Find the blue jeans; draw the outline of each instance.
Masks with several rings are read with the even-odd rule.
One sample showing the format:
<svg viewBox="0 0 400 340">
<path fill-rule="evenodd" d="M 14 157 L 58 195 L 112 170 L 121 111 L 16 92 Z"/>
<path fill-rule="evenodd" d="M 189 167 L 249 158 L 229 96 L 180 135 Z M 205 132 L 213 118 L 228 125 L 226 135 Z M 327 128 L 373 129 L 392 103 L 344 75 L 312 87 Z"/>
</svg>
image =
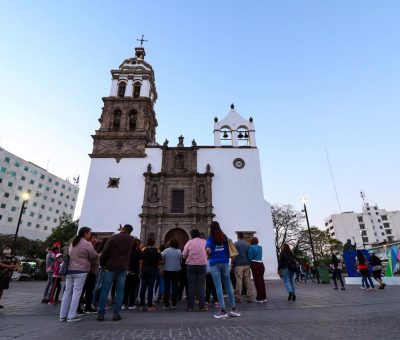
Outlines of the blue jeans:
<svg viewBox="0 0 400 340">
<path fill-rule="evenodd" d="M 98 310 L 99 315 L 105 315 L 105 307 L 108 300 L 109 293 L 112 285 L 115 279 L 116 293 L 115 302 L 113 310 L 113 315 L 119 315 L 122 305 L 124 294 L 124 289 L 127 271 L 117 272 L 113 272 L 105 270 L 103 276 L 103 283 L 100 295 Z"/>
<path fill-rule="evenodd" d="M 291 272 L 288 268 L 284 268 L 283 271 L 283 276 L 284 284 L 289 294 L 291 293 L 294 294 L 295 292 L 294 278 L 295 272 Z"/>
<path fill-rule="evenodd" d="M 218 263 L 210 267 L 211 273 L 213 279 L 217 294 L 219 303 L 221 310 L 225 310 L 225 306 L 223 293 L 222 288 L 222 281 L 226 290 L 231 308 L 236 308 L 234 293 L 232 285 L 230 278 L 230 268 L 228 263 Z"/>
</svg>

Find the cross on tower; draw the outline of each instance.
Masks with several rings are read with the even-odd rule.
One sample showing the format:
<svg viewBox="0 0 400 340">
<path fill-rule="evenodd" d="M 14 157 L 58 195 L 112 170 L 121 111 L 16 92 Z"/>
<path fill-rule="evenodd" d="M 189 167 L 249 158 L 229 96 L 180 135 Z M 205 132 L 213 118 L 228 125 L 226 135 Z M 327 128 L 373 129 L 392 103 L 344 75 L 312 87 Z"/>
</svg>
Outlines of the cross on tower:
<svg viewBox="0 0 400 340">
<path fill-rule="evenodd" d="M 137 41 L 140 41 L 141 45 L 142 46 L 143 46 L 143 42 L 147 42 L 149 41 L 144 39 L 144 35 L 142 35 L 141 39 L 137 39 Z"/>
</svg>

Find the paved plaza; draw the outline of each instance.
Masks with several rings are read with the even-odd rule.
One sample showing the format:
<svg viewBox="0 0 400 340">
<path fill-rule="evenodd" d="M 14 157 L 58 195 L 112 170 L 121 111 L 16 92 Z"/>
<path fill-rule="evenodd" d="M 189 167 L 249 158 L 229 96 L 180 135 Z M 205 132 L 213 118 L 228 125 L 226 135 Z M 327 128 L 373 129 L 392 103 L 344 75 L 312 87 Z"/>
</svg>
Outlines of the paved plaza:
<svg viewBox="0 0 400 340">
<path fill-rule="evenodd" d="M 59 307 L 40 304 L 42 290 L 46 282 L 12 282 L 9 290 L 5 291 L 2 301 L 6 308 L 0 312 L 0 339 L 176 339 L 330 339 L 363 339 L 400 338 L 400 286 L 388 286 L 385 290 L 371 291 L 362 291 L 359 286 L 348 286 L 346 291 L 334 291 L 332 285 L 319 285 L 311 283 L 297 285 L 298 301 L 288 303 L 286 293 L 281 281 L 267 282 L 267 292 L 269 300 L 268 304 L 242 303 L 237 306 L 242 313 L 242 317 L 219 320 L 212 318 L 213 308 L 208 312 L 185 312 L 185 304 L 181 303 L 176 311 L 164 311 L 159 304 L 156 312 L 122 311 L 122 321 L 111 321 L 112 313 L 108 311 L 105 322 L 98 322 L 95 315 L 84 316 L 81 322 L 73 323 L 58 322 Z"/>
</svg>

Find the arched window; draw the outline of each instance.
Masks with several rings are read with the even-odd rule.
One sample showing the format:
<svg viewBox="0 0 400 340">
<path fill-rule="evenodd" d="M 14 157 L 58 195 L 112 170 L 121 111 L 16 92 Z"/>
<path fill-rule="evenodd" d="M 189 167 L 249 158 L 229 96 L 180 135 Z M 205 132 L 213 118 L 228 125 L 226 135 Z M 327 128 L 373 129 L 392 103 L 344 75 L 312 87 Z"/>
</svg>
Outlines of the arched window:
<svg viewBox="0 0 400 340">
<path fill-rule="evenodd" d="M 123 98 L 125 96 L 126 84 L 125 82 L 120 82 L 118 86 L 118 97 Z"/>
<path fill-rule="evenodd" d="M 129 119 L 129 129 L 132 130 L 136 129 L 137 115 L 137 114 L 136 110 L 131 110 L 128 115 Z"/>
<path fill-rule="evenodd" d="M 137 83 L 134 83 L 133 90 L 133 97 L 135 98 L 139 98 L 140 96 L 141 84 L 139 82 L 135 82 Z"/>
<path fill-rule="evenodd" d="M 227 127 L 222 127 L 220 131 L 220 135 L 221 145 L 230 146 L 232 145 L 232 131 Z"/>
<path fill-rule="evenodd" d="M 249 146 L 249 135 L 248 131 L 246 127 L 239 127 L 237 131 L 238 135 L 237 134 L 238 140 L 238 146 Z"/>
<path fill-rule="evenodd" d="M 122 110 L 118 109 L 114 111 L 113 116 L 113 122 L 112 127 L 116 129 L 120 128 L 121 122 L 121 111 Z"/>
</svg>

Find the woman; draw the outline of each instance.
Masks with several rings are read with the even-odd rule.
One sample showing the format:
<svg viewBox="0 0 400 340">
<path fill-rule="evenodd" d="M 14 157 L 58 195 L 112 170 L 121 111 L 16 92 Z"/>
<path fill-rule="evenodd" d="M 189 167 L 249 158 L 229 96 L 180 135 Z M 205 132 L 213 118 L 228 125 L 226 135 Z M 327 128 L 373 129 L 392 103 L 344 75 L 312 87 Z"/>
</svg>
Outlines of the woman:
<svg viewBox="0 0 400 340">
<path fill-rule="evenodd" d="M 188 311 L 192 311 L 194 309 L 195 291 L 197 288 L 200 311 L 208 309 L 205 305 L 205 288 L 206 270 L 207 256 L 205 248 L 206 244 L 204 239 L 200 238 L 200 234 L 197 229 L 193 229 L 191 232 L 192 239 L 188 241 L 184 247 L 183 253 L 183 257 L 186 261 L 188 288 Z"/>
<path fill-rule="evenodd" d="M 332 254 L 331 263 L 330 263 L 332 270 L 332 276 L 334 283 L 335 288 L 333 289 L 337 290 L 338 288 L 337 284 L 337 280 L 338 278 L 340 282 L 342 287 L 341 286 L 341 290 L 345 290 L 344 283 L 342 277 L 342 264 L 335 254 Z"/>
<path fill-rule="evenodd" d="M 158 268 L 159 264 L 162 259 L 161 255 L 158 250 L 155 246 L 155 240 L 150 237 L 147 241 L 147 245 L 144 249 L 141 256 L 141 277 L 140 300 L 140 304 L 141 310 L 146 311 L 155 311 L 155 307 L 153 305 L 153 294 L 154 286 L 158 273 Z M 148 296 L 148 306 L 146 310 L 145 306 L 145 301 L 146 289 Z"/>
<path fill-rule="evenodd" d="M 295 301 L 296 299 L 294 280 L 294 276 L 297 270 L 296 258 L 293 254 L 288 244 L 283 244 L 279 259 L 278 271 L 282 274 L 285 286 L 288 292 L 288 301 Z"/>
<path fill-rule="evenodd" d="M 369 269 L 367 261 L 365 257 L 362 253 L 361 250 L 357 250 L 356 252 L 357 266 L 358 270 L 360 273 L 362 277 L 362 282 L 365 286 L 367 290 L 374 290 L 374 285 L 370 275 Z"/>
<path fill-rule="evenodd" d="M 206 244 L 206 250 L 209 255 L 209 261 L 212 277 L 216 288 L 220 309 L 219 313 L 214 314 L 214 318 L 227 318 L 228 314 L 225 308 L 225 303 L 222 288 L 222 283 L 223 283 L 227 293 L 231 308 L 229 315 L 234 317 L 238 317 L 241 315 L 236 308 L 234 293 L 230 277 L 229 254 L 228 239 L 221 229 L 219 223 L 215 221 L 213 221 L 210 226 L 210 234 Z"/>
<path fill-rule="evenodd" d="M 123 303 L 123 309 L 128 308 L 129 310 L 136 309 L 135 302 L 136 304 L 137 291 L 140 283 L 139 274 L 139 265 L 141 256 L 140 243 L 140 239 L 135 239 L 134 245 L 132 249 L 129 266 L 129 271 L 128 271 L 125 283 L 125 287 Z"/>
<path fill-rule="evenodd" d="M 384 289 L 386 285 L 383 281 L 382 278 L 382 263 L 380 259 L 375 253 L 374 251 L 370 251 L 371 256 L 370 257 L 370 263 L 372 271 L 373 277 L 380 285 L 381 286 L 377 289 Z"/>
<path fill-rule="evenodd" d="M 170 310 L 170 301 L 171 285 L 172 287 L 172 309 L 176 308 L 178 293 L 178 287 L 179 275 L 181 268 L 182 253 L 179 248 L 179 244 L 176 239 L 172 239 L 169 243 L 169 247 L 168 247 L 161 253 L 164 263 L 164 293 L 163 297 L 164 299 L 164 309 Z"/>
<path fill-rule="evenodd" d="M 251 271 L 252 273 L 257 294 L 256 298 L 256 302 L 260 303 L 267 302 L 265 284 L 264 277 L 265 269 L 264 265 L 262 261 L 262 247 L 258 245 L 259 242 L 257 237 L 252 237 L 249 248 L 248 253 L 248 257 L 251 262 L 250 265 Z"/>
<path fill-rule="evenodd" d="M 91 265 L 95 265 L 98 259 L 99 255 L 94 249 L 92 243 L 90 242 L 91 234 L 91 229 L 87 227 L 83 227 L 79 229 L 78 235 L 74 238 L 69 250 L 69 261 L 66 278 L 65 290 L 63 295 L 60 313 L 60 321 L 72 322 L 81 320 L 77 315 L 77 309 L 84 284 L 87 276 L 91 268 Z"/>
</svg>

